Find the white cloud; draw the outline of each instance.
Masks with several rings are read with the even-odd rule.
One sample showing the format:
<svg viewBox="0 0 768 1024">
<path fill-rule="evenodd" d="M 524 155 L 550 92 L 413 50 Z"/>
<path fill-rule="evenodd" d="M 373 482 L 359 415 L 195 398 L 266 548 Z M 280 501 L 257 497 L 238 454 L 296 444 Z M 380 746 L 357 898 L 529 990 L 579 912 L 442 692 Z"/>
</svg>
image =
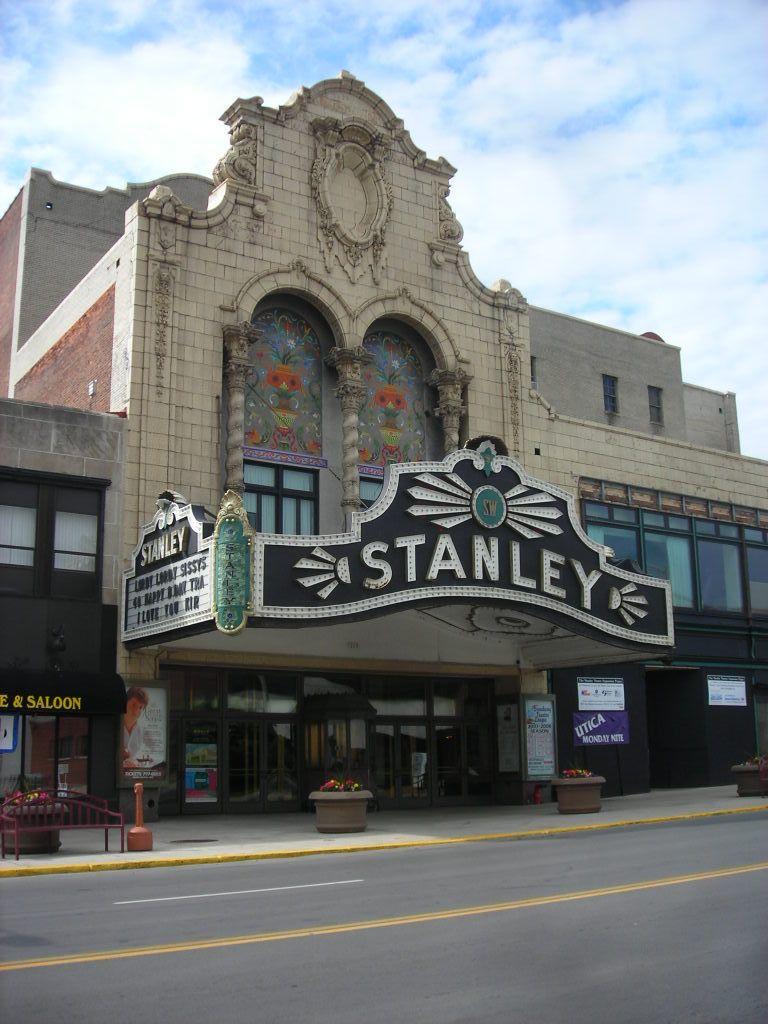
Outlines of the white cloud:
<svg viewBox="0 0 768 1024">
<path fill-rule="evenodd" d="M 768 318 L 765 181 L 768 177 L 768 80 L 764 47 L 768 8 L 761 0 L 639 0 L 582 4 L 540 0 L 430 0 L 307 0 L 298 7 L 280 1 L 169 0 L 161 6 L 144 0 L 30 0 L 4 9 L 5 46 L 0 71 L 4 99 L 0 129 L 0 208 L 12 200 L 29 165 L 43 166 L 60 179 L 99 188 L 184 170 L 208 175 L 228 142 L 218 116 L 238 96 L 262 95 L 269 106 L 285 102 L 296 88 L 349 69 L 383 97 L 430 156 L 443 155 L 459 168 L 450 196 L 476 273 L 487 283 L 506 276 L 536 304 L 635 331 L 653 330 L 681 348 L 685 379 L 714 389 L 737 390 L 743 450 L 768 458 L 768 420 L 763 325 Z"/>
</svg>

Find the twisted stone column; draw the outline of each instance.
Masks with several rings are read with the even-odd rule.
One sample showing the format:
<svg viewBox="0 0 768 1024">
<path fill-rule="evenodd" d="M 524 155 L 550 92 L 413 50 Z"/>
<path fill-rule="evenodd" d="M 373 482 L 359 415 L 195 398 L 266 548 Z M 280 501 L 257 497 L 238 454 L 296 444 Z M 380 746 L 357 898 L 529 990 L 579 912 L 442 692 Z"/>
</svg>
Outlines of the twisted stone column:
<svg viewBox="0 0 768 1024">
<path fill-rule="evenodd" d="M 227 325 L 223 327 L 224 343 L 224 374 L 226 386 L 226 434 L 225 445 L 226 455 L 225 490 L 231 490 L 240 495 L 244 493 L 243 463 L 245 384 L 249 367 L 248 358 L 248 345 L 259 337 L 261 333 L 247 322 L 237 325 Z"/>
<path fill-rule="evenodd" d="M 461 419 L 467 410 L 462 401 L 463 389 L 473 377 L 460 368 L 453 370 L 434 370 L 426 382 L 438 390 L 439 401 L 434 413 L 442 420 L 444 439 L 444 453 L 447 454 L 459 448 L 459 435 Z"/>
<path fill-rule="evenodd" d="M 346 516 L 360 507 L 358 466 L 359 460 L 359 411 L 367 393 L 367 389 L 362 377 L 362 367 L 372 359 L 371 355 L 362 347 L 343 349 L 336 347 L 326 357 L 327 364 L 336 369 L 339 381 L 335 391 L 340 404 L 342 415 L 342 497 L 341 506 Z"/>
</svg>

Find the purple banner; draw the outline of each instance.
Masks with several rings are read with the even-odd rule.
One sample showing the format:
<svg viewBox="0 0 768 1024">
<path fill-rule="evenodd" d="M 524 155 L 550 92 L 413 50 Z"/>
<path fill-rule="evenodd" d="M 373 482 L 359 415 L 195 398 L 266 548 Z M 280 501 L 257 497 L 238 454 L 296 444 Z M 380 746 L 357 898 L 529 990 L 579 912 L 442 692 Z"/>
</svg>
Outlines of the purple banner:
<svg viewBox="0 0 768 1024">
<path fill-rule="evenodd" d="M 573 712 L 574 746 L 596 746 L 629 744 L 629 730 L 628 711 L 595 711 L 593 712 Z"/>
</svg>

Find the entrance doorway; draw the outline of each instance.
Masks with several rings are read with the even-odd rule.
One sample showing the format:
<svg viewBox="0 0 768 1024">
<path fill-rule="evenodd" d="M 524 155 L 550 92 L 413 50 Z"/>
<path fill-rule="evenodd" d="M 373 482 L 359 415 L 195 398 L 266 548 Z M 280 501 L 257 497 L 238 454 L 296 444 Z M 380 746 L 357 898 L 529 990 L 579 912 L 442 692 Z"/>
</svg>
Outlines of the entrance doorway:
<svg viewBox="0 0 768 1024">
<path fill-rule="evenodd" d="M 245 813 L 299 809 L 299 802 L 295 720 L 253 717 L 220 719 L 182 716 L 171 721 L 170 761 L 167 785 L 161 791 L 160 814 Z"/>
</svg>

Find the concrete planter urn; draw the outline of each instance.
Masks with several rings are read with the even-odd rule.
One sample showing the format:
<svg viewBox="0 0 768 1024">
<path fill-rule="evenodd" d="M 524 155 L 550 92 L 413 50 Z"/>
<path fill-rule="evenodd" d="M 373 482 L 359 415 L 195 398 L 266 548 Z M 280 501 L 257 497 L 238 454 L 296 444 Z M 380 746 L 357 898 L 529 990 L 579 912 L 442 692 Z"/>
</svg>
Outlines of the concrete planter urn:
<svg viewBox="0 0 768 1024">
<path fill-rule="evenodd" d="M 737 797 L 768 796 L 768 763 L 761 772 L 760 762 L 758 761 L 734 765 L 730 768 L 737 785 Z"/>
<path fill-rule="evenodd" d="M 552 784 L 556 791 L 559 814 L 568 814 L 593 813 L 601 811 L 601 789 L 606 780 L 603 776 L 591 775 L 581 775 L 553 779 Z"/>
<path fill-rule="evenodd" d="M 369 790 L 359 789 L 355 791 L 331 790 L 319 790 L 309 793 L 309 799 L 314 803 L 315 813 L 315 826 L 319 833 L 349 833 L 366 831 L 367 825 L 367 811 L 368 801 L 373 798 Z"/>
</svg>

